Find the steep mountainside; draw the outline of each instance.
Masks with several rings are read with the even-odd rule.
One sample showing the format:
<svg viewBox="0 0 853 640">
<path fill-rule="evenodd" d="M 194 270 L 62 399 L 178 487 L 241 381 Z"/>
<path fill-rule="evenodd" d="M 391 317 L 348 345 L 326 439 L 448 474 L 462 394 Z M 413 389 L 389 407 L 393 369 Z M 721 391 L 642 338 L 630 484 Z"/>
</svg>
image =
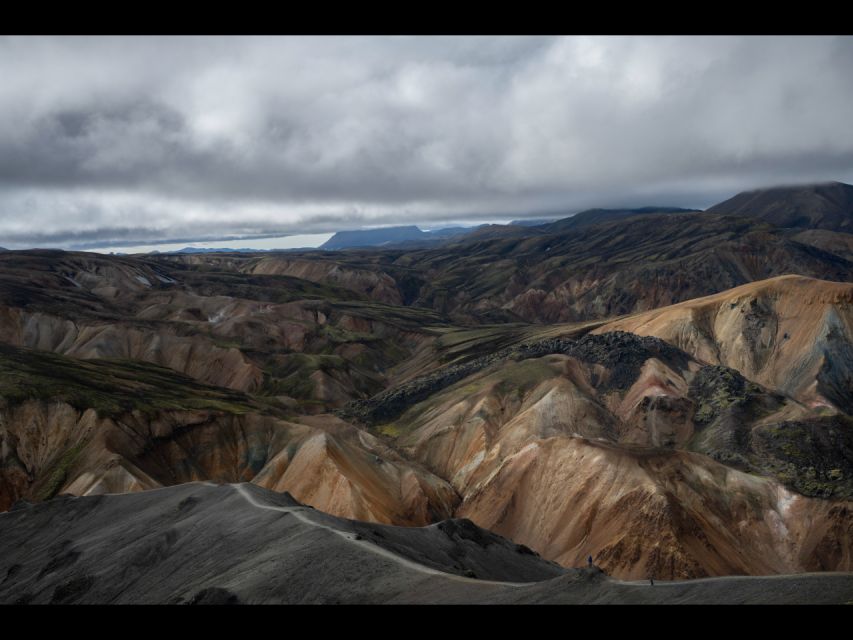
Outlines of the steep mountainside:
<svg viewBox="0 0 853 640">
<path fill-rule="evenodd" d="M 741 193 L 708 209 L 708 213 L 743 216 L 756 218 L 780 227 L 824 229 L 849 232 L 853 231 L 853 185 L 837 182 L 820 184 L 770 188 Z"/>
</svg>

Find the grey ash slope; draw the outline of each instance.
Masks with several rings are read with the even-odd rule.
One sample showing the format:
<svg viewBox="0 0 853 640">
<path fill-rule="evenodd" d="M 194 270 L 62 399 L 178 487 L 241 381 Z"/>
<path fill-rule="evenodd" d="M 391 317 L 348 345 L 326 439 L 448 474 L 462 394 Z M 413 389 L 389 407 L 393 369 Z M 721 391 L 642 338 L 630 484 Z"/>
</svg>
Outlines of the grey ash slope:
<svg viewBox="0 0 853 640">
<path fill-rule="evenodd" d="M 683 602 L 845 602 L 853 600 L 853 574 L 829 574 L 763 578 L 730 578 L 650 585 L 615 582 L 596 570 L 565 570 L 508 541 L 459 519 L 423 528 L 402 528 L 360 523 L 333 517 L 296 503 L 288 496 L 249 485 L 220 485 L 192 483 L 141 493 L 57 499 L 32 506 L 24 505 L 0 516 L 0 603 L 296 603 Z"/>
<path fill-rule="evenodd" d="M 35 603 L 133 603 L 188 602 L 201 593 L 229 593 L 246 603 L 284 602 L 289 603 L 379 602 L 441 599 L 440 593 L 460 589 L 459 596 L 475 582 L 456 573 L 488 579 L 535 581 L 561 575 L 565 570 L 521 546 L 457 519 L 422 528 L 394 527 L 349 521 L 318 512 L 288 497 L 251 485 L 218 485 L 191 483 L 138 493 L 58 499 L 9 511 L 0 517 L 0 603 L 23 601 Z"/>
</svg>

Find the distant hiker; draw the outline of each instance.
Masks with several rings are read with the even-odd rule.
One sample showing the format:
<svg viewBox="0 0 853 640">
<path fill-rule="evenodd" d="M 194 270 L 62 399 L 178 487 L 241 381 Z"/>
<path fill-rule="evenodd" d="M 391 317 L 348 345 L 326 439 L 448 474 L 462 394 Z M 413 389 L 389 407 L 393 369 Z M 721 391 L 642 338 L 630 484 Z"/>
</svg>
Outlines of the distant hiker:
<svg viewBox="0 0 853 640">
<path fill-rule="evenodd" d="M 650 578 L 650 585 L 653 586 L 654 586 L 654 579 L 652 578 Z"/>
<path fill-rule="evenodd" d="M 588 566 L 591 568 L 593 565 L 593 559 L 592 555 L 589 555 L 588 558 Z"/>
</svg>

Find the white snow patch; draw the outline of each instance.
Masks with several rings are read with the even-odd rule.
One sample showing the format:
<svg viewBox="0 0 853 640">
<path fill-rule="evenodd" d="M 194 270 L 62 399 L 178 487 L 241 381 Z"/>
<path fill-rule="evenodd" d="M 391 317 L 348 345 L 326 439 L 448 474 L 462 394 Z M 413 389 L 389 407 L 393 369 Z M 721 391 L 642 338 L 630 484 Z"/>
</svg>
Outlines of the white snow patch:
<svg viewBox="0 0 853 640">
<path fill-rule="evenodd" d="M 216 324 L 222 321 L 225 317 L 225 311 L 220 311 L 213 315 L 208 317 L 208 322 Z"/>
<path fill-rule="evenodd" d="M 173 279 L 159 274 L 155 274 L 156 276 L 161 282 L 169 284 L 174 283 L 177 281 Z"/>
<path fill-rule="evenodd" d="M 135 279 L 144 285 L 150 287 L 152 283 L 144 276 L 138 275 L 134 277 L 136 278 Z"/>
<path fill-rule="evenodd" d="M 69 276 L 64 276 L 65 278 L 77 287 L 79 288 L 83 288 L 82 285 L 73 278 Z"/>
</svg>

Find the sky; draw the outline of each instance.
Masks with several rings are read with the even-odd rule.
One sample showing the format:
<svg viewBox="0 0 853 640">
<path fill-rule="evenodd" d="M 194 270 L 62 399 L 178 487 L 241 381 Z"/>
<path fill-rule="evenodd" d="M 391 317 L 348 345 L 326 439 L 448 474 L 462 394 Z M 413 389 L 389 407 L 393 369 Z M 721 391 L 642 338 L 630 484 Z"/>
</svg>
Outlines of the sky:
<svg viewBox="0 0 853 640">
<path fill-rule="evenodd" d="M 853 37 L 289 37 L 14 37 L 0 39 L 0 246 L 108 250 L 147 246 L 252 246 L 245 237 L 269 245 L 320 241 L 336 230 L 416 223 L 426 228 L 534 217 L 562 217 L 586 208 L 663 205 L 704 208 L 749 188 L 834 180 L 853 183 L 853 72 Z"/>
</svg>

